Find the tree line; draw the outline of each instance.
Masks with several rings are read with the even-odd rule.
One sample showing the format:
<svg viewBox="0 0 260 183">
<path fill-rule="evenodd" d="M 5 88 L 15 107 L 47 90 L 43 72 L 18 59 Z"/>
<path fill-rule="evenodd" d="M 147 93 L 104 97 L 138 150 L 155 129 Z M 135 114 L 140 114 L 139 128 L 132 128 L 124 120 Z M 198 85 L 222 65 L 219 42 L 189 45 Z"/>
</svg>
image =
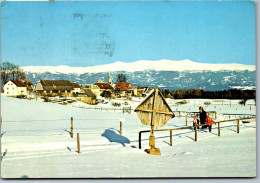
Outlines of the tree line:
<svg viewBox="0 0 260 183">
<path fill-rule="evenodd" d="M 256 99 L 256 90 L 245 90 L 231 89 L 219 91 L 207 91 L 200 89 L 190 89 L 188 90 L 180 89 L 178 90 L 171 91 L 167 90 L 164 90 L 162 91 L 163 95 L 167 98 L 181 99 L 198 98 L 217 99 Z"/>
</svg>

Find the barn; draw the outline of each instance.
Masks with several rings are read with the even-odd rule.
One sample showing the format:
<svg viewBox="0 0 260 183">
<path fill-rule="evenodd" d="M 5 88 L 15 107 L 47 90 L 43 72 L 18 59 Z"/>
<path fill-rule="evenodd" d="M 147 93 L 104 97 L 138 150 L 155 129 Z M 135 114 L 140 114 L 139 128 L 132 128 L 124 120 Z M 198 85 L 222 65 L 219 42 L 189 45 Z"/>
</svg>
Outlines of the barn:
<svg viewBox="0 0 260 183">
<path fill-rule="evenodd" d="M 72 95 L 73 87 L 73 85 L 71 81 L 67 80 L 41 80 L 37 82 L 35 88 L 36 93 L 40 95 L 55 96 L 67 96 Z"/>
</svg>

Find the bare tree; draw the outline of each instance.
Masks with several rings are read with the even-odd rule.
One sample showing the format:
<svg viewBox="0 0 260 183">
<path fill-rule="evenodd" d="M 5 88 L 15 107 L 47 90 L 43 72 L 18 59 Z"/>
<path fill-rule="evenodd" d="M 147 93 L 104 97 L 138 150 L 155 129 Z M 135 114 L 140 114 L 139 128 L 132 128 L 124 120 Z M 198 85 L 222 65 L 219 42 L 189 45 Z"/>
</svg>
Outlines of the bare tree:
<svg viewBox="0 0 260 183">
<path fill-rule="evenodd" d="M 8 82 L 10 80 L 22 80 L 26 79 L 26 76 L 24 72 L 19 66 L 19 65 L 6 61 L 6 62 L 1 63 L 1 86 L 2 86 Z"/>
<path fill-rule="evenodd" d="M 124 84 L 127 80 L 126 75 L 121 73 L 117 75 L 117 82 L 124 82 Z"/>
</svg>

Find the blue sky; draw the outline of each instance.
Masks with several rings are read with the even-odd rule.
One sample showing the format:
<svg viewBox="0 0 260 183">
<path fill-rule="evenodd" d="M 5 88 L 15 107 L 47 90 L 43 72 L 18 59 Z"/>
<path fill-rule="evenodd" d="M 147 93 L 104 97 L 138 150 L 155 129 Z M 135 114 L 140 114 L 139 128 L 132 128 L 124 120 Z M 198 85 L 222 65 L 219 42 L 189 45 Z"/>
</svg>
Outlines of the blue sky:
<svg viewBox="0 0 260 183">
<path fill-rule="evenodd" d="M 188 59 L 202 63 L 237 63 L 255 65 L 255 6 L 253 2 L 230 1 L 198 2 L 162 2 L 5 2 L 1 4 L 1 61 L 11 61 L 21 66 L 36 65 L 51 65 L 88 66 L 105 64 L 118 61 L 131 62 L 139 60 L 158 60 L 162 59 L 179 60 Z"/>
</svg>

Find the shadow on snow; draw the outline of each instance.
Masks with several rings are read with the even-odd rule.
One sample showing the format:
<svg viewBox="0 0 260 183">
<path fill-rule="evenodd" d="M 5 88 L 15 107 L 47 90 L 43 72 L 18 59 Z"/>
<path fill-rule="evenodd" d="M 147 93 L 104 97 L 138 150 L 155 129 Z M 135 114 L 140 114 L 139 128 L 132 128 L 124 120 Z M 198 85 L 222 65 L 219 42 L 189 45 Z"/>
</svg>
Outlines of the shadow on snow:
<svg viewBox="0 0 260 183">
<path fill-rule="evenodd" d="M 130 144 L 130 140 L 127 138 L 118 134 L 113 130 L 116 130 L 118 133 L 118 130 L 112 128 L 108 129 L 106 129 L 104 133 L 103 133 L 100 135 L 108 139 L 110 143 L 111 142 L 114 142 L 119 143 L 123 146 L 125 147 L 125 144 Z"/>
</svg>

